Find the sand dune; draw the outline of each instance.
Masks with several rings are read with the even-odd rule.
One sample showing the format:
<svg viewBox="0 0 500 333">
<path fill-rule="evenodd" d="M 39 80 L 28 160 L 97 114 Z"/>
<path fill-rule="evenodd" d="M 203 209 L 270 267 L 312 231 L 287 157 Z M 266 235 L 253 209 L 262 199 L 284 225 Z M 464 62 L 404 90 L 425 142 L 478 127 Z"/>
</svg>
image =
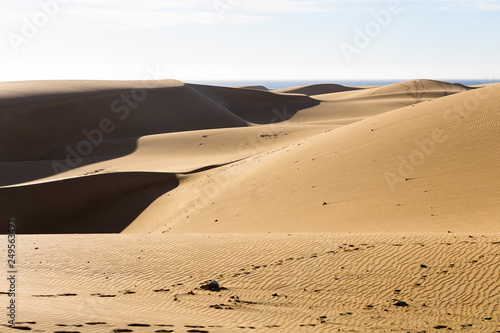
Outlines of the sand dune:
<svg viewBox="0 0 500 333">
<path fill-rule="evenodd" d="M 348 86 L 336 84 L 314 84 L 316 85 L 301 86 L 279 89 L 274 89 L 273 92 L 280 93 L 296 93 L 308 95 L 308 96 L 324 94 L 335 93 L 345 91 L 349 91 L 362 89 L 364 88 Z"/>
<path fill-rule="evenodd" d="M 473 220 L 477 231 L 498 231 L 496 200 L 499 186 L 497 173 L 498 154 L 493 153 L 498 146 L 498 109 L 499 84 L 470 90 L 462 85 L 425 80 L 415 80 L 392 85 L 314 96 L 278 94 L 272 92 L 243 89 L 189 85 L 168 81 L 149 93 L 141 112 L 118 123 L 111 133 L 101 133 L 103 142 L 90 148 L 88 156 L 68 156 L 69 152 L 88 147 L 93 142 L 78 128 L 92 128 L 84 124 L 98 123 L 103 104 L 102 93 L 88 92 L 100 86 L 96 82 L 69 83 L 65 92 L 79 88 L 85 97 L 67 100 L 61 97 L 62 88 L 55 84 L 53 97 L 46 81 L 32 93 L 34 99 L 42 96 L 46 102 L 31 102 L 19 97 L 28 92 L 4 92 L 6 101 L 18 98 L 23 101 L 18 108 L 14 105 L 2 109 L 5 142 L 2 146 L 2 185 L 18 187 L 2 189 L 7 197 L 17 190 L 25 199 L 23 205 L 31 208 L 30 194 L 36 183 L 67 182 L 91 174 L 147 172 L 173 174 L 180 184 L 174 190 L 150 196 L 151 201 L 142 205 L 140 215 L 126 228 L 125 232 L 263 232 L 300 232 L 321 231 L 338 232 L 391 231 L 406 232 L 455 230 L 465 232 Z M 262 119 L 276 113 L 277 124 L 246 127 L 251 118 L 233 114 L 243 110 Z M 108 83 L 102 84 L 107 88 L 122 89 L 136 83 Z M 105 186 L 95 181 L 87 190 L 98 194 Z M 192 122 L 196 130 L 182 130 L 187 122 Z M 226 128 L 199 130 L 211 122 L 211 129 L 229 124 Z M 58 211 L 49 200 L 42 205 Z M 33 136 L 21 136 L 29 127 Z M 283 105 L 284 112 L 280 115 L 276 105 Z M 311 219 L 311 223 L 303 224 L 304 215 Z M 164 109 L 163 101 L 168 101 L 172 107 Z M 424 92 L 420 100 L 414 95 Z M 171 118 L 177 118 L 175 123 L 167 122 Z M 9 86 L 15 91 L 16 82 Z M 78 106 L 74 111 L 71 102 Z"/>
<path fill-rule="evenodd" d="M 90 175 L 31 185 L 6 187 L 0 188 L 0 202 L 10 209 L 0 211 L 2 221 L 14 217 L 20 221 L 17 232 L 24 233 L 93 233 L 120 232 L 140 214 L 154 199 L 176 187 L 178 183 L 175 176 L 167 173 L 131 173 L 121 172 Z"/>
<path fill-rule="evenodd" d="M 176 81 L 161 81 L 157 87 L 145 89 L 142 82 L 135 83 L 135 87 L 126 89 L 117 84 L 114 90 L 109 91 L 113 85 L 108 83 L 104 92 L 84 92 L 66 95 L 56 89 L 52 92 L 40 89 L 31 97 L 23 90 L 19 97 L 14 93 L 8 94 L 5 104 L 0 111 L 0 141 L 7 143 L 1 146 L 0 155 L 3 161 L 36 160 L 45 159 L 64 159 L 68 153 L 66 146 L 73 146 L 74 151 L 78 149 L 77 144 L 81 141 L 95 141 L 119 139 L 134 138 L 151 134 L 213 128 L 239 127 L 247 125 L 245 121 L 192 89 Z M 16 88 L 16 84 L 3 83 L 3 87 L 7 90 Z M 88 85 L 97 89 L 102 84 L 89 82 Z M 132 152 L 135 147 L 131 146 L 127 152 Z M 17 99 L 22 101 L 18 104 L 13 104 Z"/>
<path fill-rule="evenodd" d="M 0 331 L 97 332 L 226 332 L 245 331 L 302 332 L 314 331 L 413 332 L 448 330 L 474 332 L 496 332 L 499 326 L 498 246 L 500 239 L 499 125 L 500 83 L 472 87 L 430 80 L 413 80 L 385 86 L 351 87 L 329 84 L 270 90 L 262 86 L 216 87 L 171 81 L 41 81 L 0 83 L 0 219 L 17 219 L 20 276 L 18 324 L 12 327 L 0 321 Z M 199 289 L 202 284 L 215 278 L 225 289 L 218 292 Z M 8 302 L 6 278 L 0 284 L 0 303 Z M 409 306 L 395 306 L 396 301 L 403 301 Z"/>
<path fill-rule="evenodd" d="M 266 87 L 261 85 L 250 85 L 246 86 L 235 86 L 231 88 L 240 88 L 249 89 L 260 90 L 266 91 L 270 90 Z"/>
<path fill-rule="evenodd" d="M 319 102 L 307 96 L 300 94 L 282 94 L 251 89 L 243 89 L 220 87 L 190 84 L 189 86 L 247 121 L 256 124 L 265 124 L 274 123 L 290 119 L 297 111 L 311 107 L 319 104 Z M 282 111 L 286 106 L 286 112 Z"/>
<path fill-rule="evenodd" d="M 330 93 L 323 93 L 310 96 L 321 103 L 318 106 L 300 111 L 293 117 L 292 121 L 299 123 L 315 123 L 344 125 L 406 106 L 432 101 L 432 100 L 469 90 L 470 88 L 461 85 L 429 80 L 412 80 L 387 86 L 365 87 L 355 90 Z"/>
<path fill-rule="evenodd" d="M 297 142 L 223 167 L 187 177 L 167 198 L 161 198 L 133 224 L 125 231 L 142 232 L 158 225 L 157 231 L 186 232 L 305 232 L 309 231 L 356 232 L 374 231 L 378 232 L 457 231 L 467 232 L 473 222 L 475 231 L 488 232 L 499 232 L 498 192 L 500 185 L 497 175 L 498 154 L 492 154 L 492 150 L 498 149 L 498 114 L 500 86 L 496 85 L 484 91 L 476 90 L 392 111 Z M 160 216 L 153 211 L 167 204 L 180 208 Z M 469 103 L 475 103 L 473 108 L 468 107 Z"/>
</svg>

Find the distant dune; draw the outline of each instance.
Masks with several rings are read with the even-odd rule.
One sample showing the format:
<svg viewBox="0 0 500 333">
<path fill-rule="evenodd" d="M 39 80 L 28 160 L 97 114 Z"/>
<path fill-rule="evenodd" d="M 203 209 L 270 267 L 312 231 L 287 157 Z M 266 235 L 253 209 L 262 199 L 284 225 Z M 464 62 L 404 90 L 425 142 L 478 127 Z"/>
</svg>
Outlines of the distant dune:
<svg viewBox="0 0 500 333">
<path fill-rule="evenodd" d="M 247 86 L 235 86 L 232 88 L 241 88 L 248 89 L 261 90 L 265 91 L 270 90 L 266 87 L 261 85 L 251 85 Z"/>
<path fill-rule="evenodd" d="M 319 102 L 307 96 L 296 94 L 282 94 L 259 90 L 242 88 L 230 88 L 189 84 L 190 87 L 249 122 L 260 124 L 265 124 L 279 122 L 284 120 L 288 120 L 291 116 L 300 110 L 314 106 L 319 104 Z M 277 115 L 274 109 L 278 109 L 280 113 L 285 106 L 287 110 L 286 114 Z"/>
<path fill-rule="evenodd" d="M 332 332 L 353 330 L 363 332 L 462 330 L 469 332 L 495 332 L 500 325 L 499 308 L 498 258 L 500 239 L 500 138 L 499 134 L 500 84 L 473 86 L 419 79 L 384 86 L 360 87 L 325 84 L 270 90 L 263 86 L 221 87 L 183 83 L 179 81 L 36 81 L 0 83 L 0 220 L 16 219 L 22 286 L 19 292 L 20 320 L 14 327 L 0 322 L 0 331 L 15 332 L 20 330 L 98 332 L 234 332 L 238 331 L 303 332 Z M 0 282 L 0 302 L 8 302 L 8 280 Z M 216 279 L 222 290 L 202 290 L 201 285 Z"/>
<path fill-rule="evenodd" d="M 357 90 L 362 88 L 341 85 L 335 84 L 314 84 L 316 85 L 300 86 L 292 87 L 288 88 L 278 89 L 273 90 L 273 92 L 280 93 L 299 93 L 304 94 L 309 96 L 316 95 L 346 91 Z"/>
</svg>

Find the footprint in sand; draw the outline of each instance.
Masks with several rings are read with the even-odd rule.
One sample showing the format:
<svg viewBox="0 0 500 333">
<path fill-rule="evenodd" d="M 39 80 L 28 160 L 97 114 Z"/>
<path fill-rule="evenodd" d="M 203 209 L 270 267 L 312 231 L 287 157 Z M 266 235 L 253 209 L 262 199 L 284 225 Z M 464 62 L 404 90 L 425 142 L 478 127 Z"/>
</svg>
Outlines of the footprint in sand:
<svg viewBox="0 0 500 333">
<path fill-rule="evenodd" d="M 129 324 L 126 326 L 133 327 L 148 327 L 152 326 L 148 324 L 135 323 L 131 323 L 133 324 Z"/>
<path fill-rule="evenodd" d="M 171 290 L 169 289 L 157 289 L 152 291 L 156 292 L 167 292 Z"/>
<path fill-rule="evenodd" d="M 32 330 L 32 328 L 27 326 L 13 326 L 3 325 L 13 329 L 24 330 Z"/>
</svg>

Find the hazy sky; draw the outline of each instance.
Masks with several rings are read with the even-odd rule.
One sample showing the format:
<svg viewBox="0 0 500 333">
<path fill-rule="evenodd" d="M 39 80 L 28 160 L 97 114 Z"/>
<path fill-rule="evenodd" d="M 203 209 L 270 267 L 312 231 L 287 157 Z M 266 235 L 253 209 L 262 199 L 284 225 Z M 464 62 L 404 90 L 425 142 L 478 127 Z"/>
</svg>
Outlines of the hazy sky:
<svg viewBox="0 0 500 333">
<path fill-rule="evenodd" d="M 209 80 L 331 80 L 432 78 L 437 79 L 479 79 L 500 78 L 500 1 L 446 1 L 292 0 L 26 0 L 14 1 L 0 0 L 2 7 L 0 15 L 0 81 L 44 79 L 124 79 L 173 78 L 190 82 Z"/>
</svg>

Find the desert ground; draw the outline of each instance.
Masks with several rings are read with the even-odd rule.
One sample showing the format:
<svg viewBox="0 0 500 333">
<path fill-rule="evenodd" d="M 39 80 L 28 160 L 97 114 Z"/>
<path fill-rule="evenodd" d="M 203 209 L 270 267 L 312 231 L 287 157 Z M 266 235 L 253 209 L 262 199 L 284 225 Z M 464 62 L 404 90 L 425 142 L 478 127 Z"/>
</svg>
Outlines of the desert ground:
<svg viewBox="0 0 500 333">
<path fill-rule="evenodd" d="M 178 81 L 33 81 L 0 83 L 0 219 L 6 224 L 1 233 L 6 235 L 8 220 L 16 220 L 16 325 L 8 324 L 9 280 L 0 278 L 0 304 L 3 309 L 0 332 L 255 332 L 500 332 L 500 112 L 500 82 L 475 86 L 420 79 L 383 86 L 353 86 L 322 84 L 273 90 L 262 86 L 222 87 L 185 83 Z M 0 247 L 7 268 L 8 238 L 2 234 Z M 201 287 L 215 279 L 220 287 L 209 291 Z"/>
</svg>

